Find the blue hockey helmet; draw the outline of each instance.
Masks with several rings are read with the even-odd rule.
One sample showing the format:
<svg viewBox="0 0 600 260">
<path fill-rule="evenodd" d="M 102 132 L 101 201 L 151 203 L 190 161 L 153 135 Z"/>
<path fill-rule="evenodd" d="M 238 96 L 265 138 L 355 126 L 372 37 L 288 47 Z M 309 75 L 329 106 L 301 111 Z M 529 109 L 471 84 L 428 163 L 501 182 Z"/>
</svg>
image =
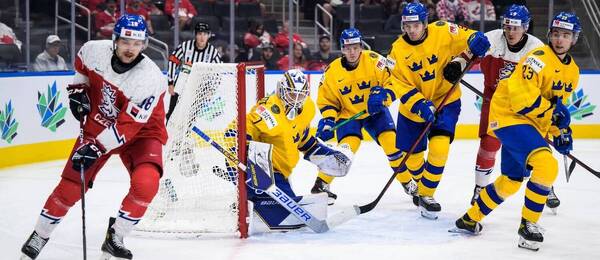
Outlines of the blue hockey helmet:
<svg viewBox="0 0 600 260">
<path fill-rule="evenodd" d="M 528 30 L 531 19 L 529 11 L 526 6 L 522 5 L 512 4 L 514 5 L 509 6 L 504 13 L 503 18 L 503 23 L 502 21 L 503 26 L 522 26 L 526 30 Z"/>
<path fill-rule="evenodd" d="M 582 29 L 580 21 L 578 17 L 573 13 L 563 11 L 554 16 L 550 24 L 548 35 L 552 29 L 557 28 L 572 31 L 574 35 L 574 39 L 573 44 L 575 44 Z"/>
<path fill-rule="evenodd" d="M 142 40 L 146 42 L 148 38 L 147 28 L 145 20 L 139 15 L 129 14 L 125 14 L 120 17 L 115 24 L 112 37 L 113 41 L 117 40 L 119 38 L 124 38 L 138 40 Z"/>
<path fill-rule="evenodd" d="M 402 12 L 402 23 L 407 22 L 421 22 L 427 25 L 428 21 L 428 11 L 426 6 L 420 3 L 408 3 L 404 8 Z"/>
<path fill-rule="evenodd" d="M 362 35 L 358 29 L 354 28 L 349 28 L 344 30 L 341 34 L 340 39 L 340 46 L 342 49 L 345 45 L 350 44 L 362 43 Z"/>
</svg>

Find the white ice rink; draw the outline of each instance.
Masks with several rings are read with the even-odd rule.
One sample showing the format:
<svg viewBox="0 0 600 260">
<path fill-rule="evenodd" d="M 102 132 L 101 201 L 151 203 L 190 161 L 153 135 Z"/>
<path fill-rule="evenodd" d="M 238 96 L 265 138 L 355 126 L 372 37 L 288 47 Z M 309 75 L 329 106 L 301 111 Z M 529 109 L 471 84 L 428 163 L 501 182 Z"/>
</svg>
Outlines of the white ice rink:
<svg viewBox="0 0 600 260">
<path fill-rule="evenodd" d="M 453 144 L 443 179 L 435 196 L 442 206 L 440 218 L 434 222 L 421 217 L 398 183 L 394 183 L 376 208 L 324 234 L 315 234 L 308 230 L 285 233 L 259 235 L 243 240 L 236 238 L 202 238 L 182 240 L 160 239 L 136 236 L 127 238 L 125 242 L 137 259 L 354 259 L 600 259 L 600 180 L 577 166 L 570 183 L 566 184 L 562 163 L 562 156 L 558 157 L 561 169 L 555 186 L 557 195 L 561 200 L 558 215 L 544 213 L 539 223 L 546 229 L 544 244 L 538 253 L 517 248 L 517 231 L 523 202 L 524 186 L 483 221 L 483 233 L 476 237 L 448 233 L 447 229 L 467 210 L 474 183 L 473 167 L 477 146 L 477 141 L 458 140 Z M 19 259 L 21 246 L 31 232 L 43 204 L 58 181 L 64 160 L 0 170 L 0 259 Z M 92 190 L 87 194 L 87 215 L 88 259 L 99 258 L 108 218 L 116 213 L 128 188 L 128 177 L 118 158 L 114 156 L 99 175 Z M 331 187 L 340 197 L 331 209 L 329 213 L 354 204 L 364 205 L 374 199 L 392 173 L 383 152 L 373 143 L 364 143 L 356 157 L 352 170 L 347 177 L 336 179 Z M 76 204 L 55 231 L 38 259 L 81 259 L 81 204 Z M 316 175 L 316 169 L 309 163 L 302 161 L 292 174 L 292 185 L 297 194 L 308 193 Z M 574 154 L 595 169 L 600 169 L 600 141 L 588 141 L 576 140 Z"/>
</svg>

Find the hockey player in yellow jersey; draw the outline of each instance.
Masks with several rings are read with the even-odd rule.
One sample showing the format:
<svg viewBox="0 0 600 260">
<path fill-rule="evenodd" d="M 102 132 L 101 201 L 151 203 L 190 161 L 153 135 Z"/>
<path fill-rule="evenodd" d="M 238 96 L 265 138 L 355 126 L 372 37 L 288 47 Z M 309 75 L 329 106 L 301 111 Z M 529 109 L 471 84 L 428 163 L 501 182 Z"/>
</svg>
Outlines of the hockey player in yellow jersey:
<svg viewBox="0 0 600 260">
<path fill-rule="evenodd" d="M 334 176 L 343 176 L 348 172 L 351 162 L 351 151 L 329 146 L 319 141 L 309 133 L 310 123 L 315 114 L 315 106 L 309 96 L 309 86 L 306 76 L 299 70 L 293 69 L 285 72 L 282 79 L 278 81 L 276 92 L 260 100 L 250 111 L 247 115 L 246 129 L 248 140 L 251 140 L 249 147 L 254 143 L 268 144 L 271 148 L 272 152 L 271 160 L 259 165 L 272 164 L 272 175 L 269 179 L 288 196 L 302 201 L 309 212 L 311 207 L 303 200 L 308 196 L 296 197 L 290 185 L 288 179 L 300 158 L 300 151 L 304 154 L 303 158 L 314 164 L 322 171 Z M 279 230 L 299 227 L 296 225 L 286 225 L 285 219 L 288 213 L 270 197 L 259 191 L 248 189 L 248 199 L 254 202 L 254 210 L 270 228 Z M 248 147 L 248 160 L 249 166 L 252 153 Z M 257 182 L 261 182 L 260 176 L 256 176 Z M 323 205 L 326 209 L 326 201 L 324 197 Z M 270 156 L 259 156 L 263 158 Z"/>
<path fill-rule="evenodd" d="M 579 69 L 572 57 L 567 52 L 576 43 L 581 27 L 576 15 L 566 12 L 561 12 L 554 17 L 550 25 L 548 35 L 548 45 L 534 49 L 521 59 L 514 72 L 508 79 L 501 80 L 491 101 L 489 122 L 490 134 L 494 134 L 502 143 L 501 167 L 502 175 L 482 190 L 475 204 L 456 223 L 456 230 L 479 233 L 482 228 L 480 221 L 507 198 L 518 191 L 525 178 L 529 177 L 526 187 L 521 223 L 518 230 L 520 247 L 538 251 L 543 238 L 540 228 L 537 224 L 552 186 L 558 174 L 558 163 L 543 137 L 552 134 L 554 148 L 560 153 L 566 155 L 572 150 L 572 139 L 570 125 L 570 113 L 563 103 L 577 87 L 579 78 Z"/>
<path fill-rule="evenodd" d="M 418 185 L 418 197 L 413 202 L 420 207 L 422 216 L 431 219 L 437 219 L 436 213 L 441 210 L 440 204 L 435 201 L 433 195 L 441 179 L 460 111 L 460 89 L 456 88 L 450 95 L 443 108 L 434 115 L 435 108 L 439 106 L 453 84 L 458 81 L 470 58 L 485 54 L 490 45 L 486 37 L 481 33 L 443 21 L 427 24 L 427 9 L 421 3 L 410 3 L 402 11 L 402 26 L 405 33 L 394 42 L 388 58 L 388 65 L 392 75 L 384 85 L 386 94 L 391 98 L 400 98 L 399 111 L 396 130 L 397 136 L 396 147 L 407 153 L 429 121 L 433 123 L 427 135 L 429 142 L 425 138 L 421 139 L 400 172 L 410 172 Z M 373 98 L 374 92 L 369 101 L 369 112 L 384 108 L 384 104 Z M 398 174 L 397 178 L 403 183 L 406 174 Z M 424 150 L 428 150 L 427 161 L 424 160 Z"/>
<path fill-rule="evenodd" d="M 342 49 L 343 57 L 338 58 L 331 63 L 326 70 L 320 83 L 317 104 L 323 117 L 318 124 L 317 136 L 325 141 L 333 138 L 334 134 L 331 130 L 335 124 L 345 120 L 362 111 L 367 111 L 367 100 L 371 91 L 383 91 L 382 86 L 390 75 L 386 58 L 373 51 L 363 50 L 361 33 L 356 28 L 350 28 L 343 31 L 340 38 L 340 45 Z M 398 171 L 402 156 L 402 152 L 395 147 L 396 136 L 394 123 L 389 111 L 385 109 L 378 114 L 366 114 L 336 129 L 337 140 L 340 145 L 348 145 L 354 154 L 357 151 L 363 138 L 362 129 L 364 128 L 373 139 L 382 147 L 388 158 L 390 166 L 393 171 Z M 331 205 L 337 196 L 328 189 L 333 177 L 320 172 L 311 191 L 312 193 L 327 192 Z M 406 193 L 412 196 L 416 195 L 416 184 L 412 179 L 409 172 L 403 174 L 402 184 Z"/>
</svg>

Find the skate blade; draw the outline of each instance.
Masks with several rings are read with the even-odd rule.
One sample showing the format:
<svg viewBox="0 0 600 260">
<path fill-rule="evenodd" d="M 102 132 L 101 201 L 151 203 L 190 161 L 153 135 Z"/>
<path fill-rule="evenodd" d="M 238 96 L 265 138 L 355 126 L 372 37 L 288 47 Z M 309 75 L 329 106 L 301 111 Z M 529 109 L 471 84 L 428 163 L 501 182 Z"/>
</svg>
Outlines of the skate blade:
<svg viewBox="0 0 600 260">
<path fill-rule="evenodd" d="M 448 230 L 449 233 L 462 234 L 470 235 L 475 236 L 479 235 L 480 233 L 480 231 L 473 232 L 463 229 L 461 229 L 457 227 L 453 227 Z"/>
<path fill-rule="evenodd" d="M 100 256 L 99 260 L 129 260 L 129 259 L 117 257 L 112 256 L 110 253 L 106 252 L 103 251 L 102 255 Z"/>
<path fill-rule="evenodd" d="M 336 199 L 335 199 L 328 197 L 327 204 L 329 206 L 335 205 L 334 204 Z"/>
<path fill-rule="evenodd" d="M 31 260 L 33 259 L 28 256 L 24 254 L 18 259 L 23 260 Z"/>
<path fill-rule="evenodd" d="M 430 220 L 437 220 L 438 218 L 437 213 L 435 212 L 428 211 L 424 208 L 423 207 L 419 207 L 422 218 L 423 217 Z"/>
<path fill-rule="evenodd" d="M 540 242 L 532 241 L 527 240 L 521 237 L 519 239 L 518 247 L 534 251 L 538 251 L 540 247 L 541 243 Z"/>
</svg>

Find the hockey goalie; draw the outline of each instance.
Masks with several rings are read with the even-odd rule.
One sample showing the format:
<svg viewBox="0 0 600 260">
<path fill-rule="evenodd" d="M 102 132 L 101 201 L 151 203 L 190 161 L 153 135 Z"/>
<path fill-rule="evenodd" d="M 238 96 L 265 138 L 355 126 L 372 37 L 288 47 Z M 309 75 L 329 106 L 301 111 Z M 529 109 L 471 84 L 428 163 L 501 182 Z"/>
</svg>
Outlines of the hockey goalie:
<svg viewBox="0 0 600 260">
<path fill-rule="evenodd" d="M 279 201 L 267 195 L 264 191 L 273 184 L 285 194 L 294 200 L 317 218 L 323 220 L 327 215 L 327 197 L 325 193 L 296 196 L 288 180 L 294 168 L 300 159 L 299 152 L 304 154 L 303 158 L 314 164 L 323 172 L 332 176 L 345 176 L 351 167 L 352 152 L 344 147 L 332 147 L 322 142 L 309 133 L 310 123 L 315 114 L 315 105 L 309 97 L 309 87 L 306 76 L 300 70 L 294 69 L 286 72 L 277 84 L 276 93 L 261 99 L 250 111 L 246 116 L 247 136 L 249 141 L 248 150 L 248 168 L 257 170 L 247 170 L 248 199 L 253 203 L 255 217 L 260 218 L 250 223 L 250 233 L 262 232 L 272 230 L 283 230 L 296 229 L 304 226 L 302 221 Z"/>
</svg>

